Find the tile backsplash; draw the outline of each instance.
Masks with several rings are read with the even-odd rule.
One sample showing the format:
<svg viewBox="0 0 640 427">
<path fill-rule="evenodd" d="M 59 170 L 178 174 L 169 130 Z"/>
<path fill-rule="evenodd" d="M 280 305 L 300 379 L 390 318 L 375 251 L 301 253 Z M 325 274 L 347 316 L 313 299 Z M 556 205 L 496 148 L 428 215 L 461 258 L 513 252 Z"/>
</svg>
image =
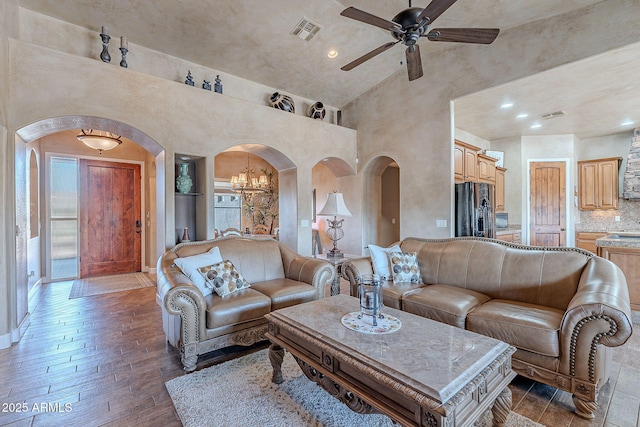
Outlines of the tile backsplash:
<svg viewBox="0 0 640 427">
<path fill-rule="evenodd" d="M 576 225 L 576 231 L 640 231 L 640 200 L 628 200 L 620 198 L 617 210 L 610 210 L 580 211 L 580 223 Z M 620 216 L 620 221 L 615 221 L 616 216 Z"/>
</svg>

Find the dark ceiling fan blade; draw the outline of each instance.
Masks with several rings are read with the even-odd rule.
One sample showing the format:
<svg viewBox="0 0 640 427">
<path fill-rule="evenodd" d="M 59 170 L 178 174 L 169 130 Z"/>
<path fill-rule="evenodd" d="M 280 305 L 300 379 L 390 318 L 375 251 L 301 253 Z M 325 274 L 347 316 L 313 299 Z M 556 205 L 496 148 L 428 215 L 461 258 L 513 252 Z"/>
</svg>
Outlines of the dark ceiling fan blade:
<svg viewBox="0 0 640 427">
<path fill-rule="evenodd" d="M 408 74 L 409 82 L 419 78 L 423 76 L 422 62 L 419 47 L 417 44 L 407 48 L 406 53 L 406 57 Z"/>
<path fill-rule="evenodd" d="M 425 37 L 432 41 L 453 42 L 491 44 L 498 35 L 500 30 L 496 28 L 445 28 L 441 29 L 434 29 L 423 35 Z"/>
<path fill-rule="evenodd" d="M 341 70 L 348 71 L 352 69 L 366 61 L 387 50 L 392 47 L 400 41 L 395 42 L 390 42 L 383 45 L 366 54 L 351 62 L 342 67 L 341 66 Z"/>
<path fill-rule="evenodd" d="M 388 30 L 400 33 L 404 32 L 401 25 L 392 21 L 381 18 L 358 9 L 354 7 L 349 7 L 342 11 L 341 15 L 352 19 Z"/>
<path fill-rule="evenodd" d="M 458 0 L 433 0 L 422 12 L 418 17 L 416 22 L 420 23 L 420 27 L 428 24 L 432 24 L 438 17 L 454 4 Z"/>
</svg>

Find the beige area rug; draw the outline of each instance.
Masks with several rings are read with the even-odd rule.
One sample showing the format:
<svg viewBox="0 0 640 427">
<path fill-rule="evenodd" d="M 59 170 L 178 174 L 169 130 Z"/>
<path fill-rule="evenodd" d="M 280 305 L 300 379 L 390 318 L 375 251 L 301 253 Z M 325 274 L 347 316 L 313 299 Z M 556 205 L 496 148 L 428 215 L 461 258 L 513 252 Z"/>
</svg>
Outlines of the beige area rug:
<svg viewBox="0 0 640 427">
<path fill-rule="evenodd" d="M 231 361 L 172 379 L 165 384 L 184 427 L 219 426 L 296 426 L 322 426 L 343 427 L 366 426 L 393 427 L 391 419 L 378 413 L 365 415 L 356 413 L 311 381 L 306 378 L 291 355 L 287 353 L 282 368 L 285 382 L 279 385 L 271 383 L 272 370 L 266 349 Z M 506 427 L 541 427 L 538 423 L 513 412 L 508 417 Z M 476 426 L 483 427 L 491 426 L 492 417 L 489 412 Z"/>
<path fill-rule="evenodd" d="M 155 281 L 147 274 L 138 272 L 136 273 L 130 273 L 114 275 L 96 277 L 74 280 L 69 299 L 91 296 L 136 289 L 155 286 Z"/>
</svg>

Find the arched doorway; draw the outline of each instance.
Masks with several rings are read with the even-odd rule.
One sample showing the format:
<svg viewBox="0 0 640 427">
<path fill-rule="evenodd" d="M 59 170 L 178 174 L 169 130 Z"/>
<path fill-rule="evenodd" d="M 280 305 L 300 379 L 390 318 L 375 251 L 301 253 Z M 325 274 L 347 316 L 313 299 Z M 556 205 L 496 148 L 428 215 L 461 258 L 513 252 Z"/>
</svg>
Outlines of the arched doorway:
<svg viewBox="0 0 640 427">
<path fill-rule="evenodd" d="M 39 121 L 23 127 L 16 132 L 15 167 L 16 223 L 20 229 L 29 230 L 29 233 L 19 233 L 16 237 L 16 248 L 21 247 L 34 233 L 33 227 L 39 222 L 31 218 L 31 203 L 25 195 L 34 193 L 34 185 L 27 185 L 25 164 L 33 164 L 33 157 L 28 157 L 26 153 L 34 153 L 41 160 L 39 170 L 40 184 L 36 189 L 41 194 L 47 184 L 43 152 L 57 152 L 64 156 L 80 158 L 93 158 L 103 160 L 113 160 L 112 157 L 125 161 L 136 152 L 148 157 L 147 161 L 143 162 L 146 166 L 147 191 L 145 193 L 145 210 L 141 223 L 154 230 L 145 236 L 146 259 L 144 265 L 154 267 L 157 254 L 164 250 L 164 229 L 156 226 L 164 223 L 164 198 L 155 196 L 164 194 L 164 181 L 158 182 L 154 179 L 157 168 L 164 169 L 164 160 L 163 149 L 158 143 L 142 132 L 126 124 L 105 118 L 86 116 L 62 116 Z M 31 275 L 31 271 L 42 276 L 46 276 L 46 270 L 39 273 L 36 268 L 28 267 L 34 264 L 34 258 L 45 252 L 42 248 L 47 244 L 42 237 L 47 234 L 46 224 L 42 219 L 44 214 L 40 208 L 39 224 L 40 248 L 24 252 L 16 251 L 16 265 L 18 305 L 27 298 L 27 292 L 20 292 L 20 288 L 33 281 L 30 275 L 28 281 L 19 279 L 23 273 Z M 90 149 L 74 138 L 80 129 L 101 129 L 121 135 L 124 142 L 113 154 L 104 153 L 100 155 L 97 151 Z M 46 149 L 47 141 L 66 139 L 74 142 L 67 144 L 55 144 Z M 32 174 L 29 173 L 29 183 L 33 184 Z M 40 266 L 44 265 L 43 260 L 35 260 Z M 27 273 L 26 269 L 32 270 Z"/>
<path fill-rule="evenodd" d="M 268 146 L 259 144 L 241 144 L 227 149 L 217 155 L 214 161 L 214 172 L 216 184 L 221 187 L 223 183 L 228 182 L 226 190 L 228 194 L 232 194 L 230 180 L 233 175 L 237 175 L 244 169 L 248 167 L 252 168 L 258 176 L 264 174 L 274 187 L 275 197 L 262 198 L 260 197 L 248 199 L 242 196 L 236 202 L 240 210 L 239 226 L 244 232 L 248 228 L 250 233 L 254 232 L 257 225 L 266 225 L 270 234 L 275 227 L 280 241 L 292 248 L 298 248 L 298 231 L 297 222 L 298 216 L 297 201 L 298 175 L 297 168 L 293 161 L 278 150 Z M 260 199 L 260 203 L 265 202 L 263 206 L 254 205 Z M 220 229 L 219 225 L 215 224 L 216 229 Z"/>
<path fill-rule="evenodd" d="M 324 252 L 333 248 L 333 243 L 326 233 L 329 218 L 317 214 L 323 207 L 329 193 L 338 192 L 343 194 L 344 202 L 352 216 L 338 218 L 343 221 L 342 228 L 345 236 L 338 242 L 339 249 L 344 253 L 356 255 L 361 255 L 363 251 L 360 218 L 361 195 L 359 190 L 358 179 L 350 165 L 342 159 L 334 157 L 327 157 L 313 167 L 312 174 L 313 235 L 315 236 L 311 248 L 313 254 Z"/>
<path fill-rule="evenodd" d="M 362 175 L 363 183 L 363 237 L 365 244 L 374 244 L 382 246 L 388 246 L 400 240 L 400 168 L 393 158 L 385 156 L 373 158 L 363 169 Z"/>
</svg>

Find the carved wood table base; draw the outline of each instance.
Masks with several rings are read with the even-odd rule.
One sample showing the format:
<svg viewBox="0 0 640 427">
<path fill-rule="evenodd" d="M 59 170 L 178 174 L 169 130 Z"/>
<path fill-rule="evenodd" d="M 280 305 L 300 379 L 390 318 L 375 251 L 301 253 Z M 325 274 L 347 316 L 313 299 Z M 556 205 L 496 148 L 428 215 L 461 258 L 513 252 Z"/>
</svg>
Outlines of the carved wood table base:
<svg viewBox="0 0 640 427">
<path fill-rule="evenodd" d="M 400 330 L 384 337 L 364 334 L 346 329 L 340 322 L 341 317 L 358 306 L 358 300 L 345 294 L 274 311 L 266 316 L 269 322 L 269 330 L 266 336 L 272 341 L 269 356 L 273 369 L 273 383 L 283 382 L 281 367 L 286 350 L 291 353 L 306 376 L 358 414 L 383 413 L 401 425 L 432 427 L 472 426 L 487 410 L 491 409 L 494 427 L 503 426 L 511 409 L 512 397 L 508 385 L 515 376 L 511 366 L 511 356 L 516 350 L 501 341 L 389 308 L 388 313 L 401 319 L 403 326 Z"/>
</svg>

